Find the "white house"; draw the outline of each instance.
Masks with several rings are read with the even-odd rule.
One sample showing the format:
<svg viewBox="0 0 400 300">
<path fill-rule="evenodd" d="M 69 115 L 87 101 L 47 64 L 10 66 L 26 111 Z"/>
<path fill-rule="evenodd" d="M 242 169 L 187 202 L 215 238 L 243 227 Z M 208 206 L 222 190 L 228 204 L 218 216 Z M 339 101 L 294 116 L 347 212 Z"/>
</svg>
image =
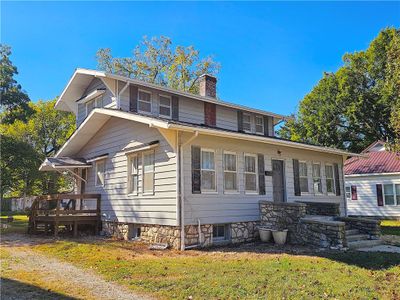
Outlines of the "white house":
<svg viewBox="0 0 400 300">
<path fill-rule="evenodd" d="M 347 212 L 349 216 L 363 216 L 385 218 L 400 218 L 400 156 L 395 153 L 392 153 L 385 150 L 385 143 L 381 141 L 377 141 L 363 151 L 367 158 L 358 157 L 354 157 L 347 160 L 344 168 L 345 172 L 347 207 Z"/>
<path fill-rule="evenodd" d="M 104 230 L 115 231 L 115 227 L 128 231 L 127 237 L 139 235 L 148 240 L 155 240 L 161 235 L 174 247 L 183 249 L 194 244 L 212 244 L 222 240 L 239 240 L 238 228 L 246 227 L 252 233 L 260 219 L 259 201 L 293 202 L 299 201 L 335 203 L 340 204 L 341 214 L 345 215 L 345 201 L 343 167 L 344 162 L 350 154 L 345 151 L 289 141 L 275 137 L 274 126 L 285 120 L 285 116 L 216 99 L 216 78 L 208 75 L 200 76 L 200 96 L 120 76 L 92 70 L 77 69 L 56 103 L 55 109 L 73 112 L 77 118 L 77 129 L 53 158 L 47 158 L 40 170 L 71 169 L 84 180 L 77 184 L 77 193 L 100 193 Z"/>
</svg>

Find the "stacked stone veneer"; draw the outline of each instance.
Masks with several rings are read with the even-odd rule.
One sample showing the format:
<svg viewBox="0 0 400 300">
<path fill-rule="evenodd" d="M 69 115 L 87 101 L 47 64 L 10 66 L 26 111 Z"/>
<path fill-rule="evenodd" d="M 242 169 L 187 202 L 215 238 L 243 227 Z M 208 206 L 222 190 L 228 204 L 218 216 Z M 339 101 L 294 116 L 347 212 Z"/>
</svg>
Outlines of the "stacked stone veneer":
<svg viewBox="0 0 400 300">
<path fill-rule="evenodd" d="M 337 219 L 339 220 L 346 223 L 347 227 L 350 229 L 357 229 L 361 232 L 370 235 L 370 237 L 379 237 L 381 234 L 381 230 L 380 221 L 366 218 L 358 217 L 341 217 Z"/>
<path fill-rule="evenodd" d="M 259 238 L 259 234 L 258 229 L 259 222 L 242 222 L 238 223 L 232 223 L 230 226 L 230 234 L 231 242 L 234 243 L 251 242 L 256 240 Z"/>
<path fill-rule="evenodd" d="M 345 234 L 346 224 L 342 222 L 325 219 L 314 219 L 306 218 L 307 212 L 307 204 L 298 202 L 292 203 L 277 203 L 269 201 L 260 201 L 260 213 L 261 225 L 267 226 L 273 229 L 288 229 L 288 242 L 294 244 L 311 245 L 317 247 L 335 247 L 339 248 L 346 247 L 347 245 Z"/>
<path fill-rule="evenodd" d="M 335 216 L 339 216 L 340 214 L 340 207 L 339 209 L 340 204 L 338 203 L 317 202 L 309 202 L 297 201 L 295 202 L 307 204 L 306 205 L 306 214 L 310 215 L 314 215 Z"/>
<path fill-rule="evenodd" d="M 342 222 L 326 220 L 316 220 L 304 218 L 300 220 L 297 228 L 296 237 L 296 242 L 302 244 L 325 248 L 331 247 L 340 249 L 341 248 L 347 247 L 346 234 L 346 224 Z"/>
<path fill-rule="evenodd" d="M 180 227 L 178 226 L 154 225 L 150 224 L 142 225 L 137 224 L 141 231 L 141 240 L 150 243 L 167 243 L 171 248 L 180 249 L 181 236 Z M 213 224 L 204 224 L 200 226 L 200 235 L 199 233 L 199 225 L 189 225 L 185 226 L 185 246 L 194 246 L 207 247 L 212 245 L 213 241 L 212 237 L 213 233 Z M 260 222 L 241 222 L 229 224 L 229 239 L 222 242 L 231 243 L 251 242 L 258 238 L 258 231 L 257 226 Z M 120 239 L 127 240 L 131 238 L 133 228 L 134 224 L 130 223 L 122 223 L 105 221 L 103 224 L 103 232 L 107 235 Z"/>
</svg>

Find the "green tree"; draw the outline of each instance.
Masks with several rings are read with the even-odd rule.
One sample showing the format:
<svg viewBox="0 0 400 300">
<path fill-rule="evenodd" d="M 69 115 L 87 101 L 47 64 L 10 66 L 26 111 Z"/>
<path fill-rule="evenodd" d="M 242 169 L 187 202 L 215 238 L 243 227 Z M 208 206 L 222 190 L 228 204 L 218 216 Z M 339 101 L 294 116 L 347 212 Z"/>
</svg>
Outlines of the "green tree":
<svg viewBox="0 0 400 300">
<path fill-rule="evenodd" d="M 192 46 L 185 47 L 181 46 L 172 47 L 171 39 L 167 37 L 162 36 L 150 38 L 144 37 L 143 40 L 133 51 L 132 57 L 114 58 L 111 53 L 111 49 L 104 48 L 97 51 L 98 68 L 107 72 L 126 76 L 148 82 L 166 86 L 194 93 L 198 93 L 198 85 L 196 84 L 200 76 L 205 73 L 213 75 L 218 73 L 220 65 L 213 60 L 211 55 L 201 59 L 199 51 Z"/>
<path fill-rule="evenodd" d="M 2 117 L 2 122 L 10 124 L 11 123 L 18 119 L 26 121 L 29 116 L 32 112 L 29 106 L 30 99 L 26 93 L 22 91 L 21 87 L 13 77 L 18 74 L 17 68 L 12 63 L 10 59 L 11 51 L 11 47 L 1 44 L 0 45 L 0 97 Z"/>
<path fill-rule="evenodd" d="M 9 146 L 5 147 L 2 154 L 7 157 L 11 157 L 17 161 L 25 161 L 25 156 L 30 158 L 27 164 L 32 172 L 27 173 L 23 165 L 19 165 L 13 166 L 13 177 L 3 176 L 4 180 L 11 178 L 18 178 L 9 190 L 15 196 L 32 193 L 39 194 L 43 194 L 58 192 L 69 188 L 70 184 L 69 180 L 58 173 L 52 172 L 37 172 L 40 165 L 46 157 L 54 155 L 65 142 L 72 133 L 75 127 L 75 120 L 72 113 L 59 111 L 54 109 L 55 100 L 44 102 L 43 100 L 36 103 L 30 103 L 29 105 L 33 113 L 26 122 L 19 120 L 14 121 L 12 124 L 2 124 L 1 129 L 3 138 L 7 141 L 12 140 L 14 144 L 9 142 Z M 14 147 L 21 147 L 24 152 L 17 149 Z"/>
<path fill-rule="evenodd" d="M 376 140 L 384 140 L 392 143 L 396 138 L 396 133 L 389 120 L 395 113 L 394 107 L 399 100 L 399 74 L 400 57 L 399 53 L 400 31 L 394 28 L 388 28 L 381 31 L 377 37 L 373 40 L 367 50 L 343 55 L 344 64 L 336 73 L 325 73 L 323 77 L 313 89 L 300 103 L 298 111 L 293 121 L 287 122 L 278 133 L 282 137 L 298 141 L 303 141 L 326 146 L 331 146 L 358 152 Z"/>
</svg>

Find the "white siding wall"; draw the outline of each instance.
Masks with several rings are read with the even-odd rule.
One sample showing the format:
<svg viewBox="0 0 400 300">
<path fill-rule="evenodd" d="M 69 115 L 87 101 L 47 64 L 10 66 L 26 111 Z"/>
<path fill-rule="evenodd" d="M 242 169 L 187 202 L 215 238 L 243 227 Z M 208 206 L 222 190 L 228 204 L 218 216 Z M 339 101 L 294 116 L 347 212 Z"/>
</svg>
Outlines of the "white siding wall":
<svg viewBox="0 0 400 300">
<path fill-rule="evenodd" d="M 347 199 L 348 215 L 372 216 L 387 217 L 400 217 L 400 206 L 378 206 L 377 201 L 376 184 L 400 184 L 400 175 L 391 175 L 377 176 L 377 175 L 357 177 L 346 176 L 346 186 L 356 185 L 358 200 Z"/>
<path fill-rule="evenodd" d="M 197 224 L 199 218 L 202 224 L 217 223 L 223 223 L 259 220 L 259 208 L 258 204 L 259 200 L 272 200 L 273 196 L 272 176 L 265 176 L 266 191 L 266 195 L 249 195 L 244 193 L 244 178 L 243 174 L 244 164 L 244 152 L 257 154 L 258 153 L 264 154 L 265 166 L 265 170 L 270 171 L 272 167 L 271 159 L 280 159 L 284 160 L 285 170 L 285 182 L 287 198 L 287 202 L 302 201 L 327 202 L 333 202 L 340 203 L 342 213 L 344 213 L 344 196 L 342 169 L 342 157 L 340 156 L 296 149 L 238 140 L 205 136 L 199 136 L 189 145 L 185 147 L 183 153 L 184 157 L 184 170 L 185 224 Z M 191 181 L 191 145 L 199 146 L 216 150 L 216 161 L 217 193 L 204 194 L 192 194 Z M 238 169 L 239 193 L 235 194 L 224 194 L 223 187 L 223 173 L 222 156 L 223 150 L 236 152 L 238 160 Z M 293 169 L 293 158 L 307 161 L 309 166 L 309 172 L 308 177 L 310 189 L 310 193 L 300 196 L 294 196 Z M 341 196 L 331 195 L 326 194 L 325 172 L 324 163 L 338 163 L 340 167 L 340 176 Z M 321 163 L 322 167 L 321 172 L 322 175 L 323 195 L 314 195 L 312 182 L 311 161 L 317 161 Z M 280 156 L 276 151 L 281 151 Z M 185 138 L 189 138 L 188 134 Z"/>
<path fill-rule="evenodd" d="M 112 118 L 106 123 L 80 152 L 77 157 L 91 158 L 106 153 L 110 154 L 106 160 L 105 187 L 95 187 L 94 167 L 88 170 L 88 180 L 85 192 L 90 193 L 102 193 L 101 203 L 102 213 L 107 214 L 110 219 L 116 219 L 120 222 L 145 223 L 171 225 L 176 225 L 177 220 L 176 213 L 176 155 L 171 147 L 157 130 L 142 124 L 120 119 Z M 141 175 L 142 168 L 139 164 L 139 196 L 127 196 L 127 157 L 121 149 L 133 147 L 156 140 L 160 140 L 160 146 L 155 149 L 155 195 L 142 195 Z"/>
</svg>

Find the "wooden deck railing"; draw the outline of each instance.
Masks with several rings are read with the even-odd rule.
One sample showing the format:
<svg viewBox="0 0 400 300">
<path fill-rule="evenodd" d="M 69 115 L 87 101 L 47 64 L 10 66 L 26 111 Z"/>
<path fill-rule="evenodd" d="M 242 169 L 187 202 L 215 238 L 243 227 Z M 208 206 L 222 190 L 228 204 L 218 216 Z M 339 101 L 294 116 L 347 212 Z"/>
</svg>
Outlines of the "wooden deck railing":
<svg viewBox="0 0 400 300">
<path fill-rule="evenodd" d="M 50 230 L 54 231 L 54 236 L 58 235 L 59 226 L 64 226 L 69 229 L 73 229 L 74 236 L 76 236 L 78 232 L 78 224 L 95 225 L 95 232 L 97 235 L 101 222 L 101 208 L 100 204 L 101 198 L 101 194 L 55 194 L 53 195 L 45 195 L 37 197 L 32 204 L 28 230 L 31 234 L 37 232 L 39 228 L 43 229 L 46 233 Z M 87 204 L 91 204 L 89 209 Z M 69 201 L 66 203 L 63 201 Z"/>
</svg>

